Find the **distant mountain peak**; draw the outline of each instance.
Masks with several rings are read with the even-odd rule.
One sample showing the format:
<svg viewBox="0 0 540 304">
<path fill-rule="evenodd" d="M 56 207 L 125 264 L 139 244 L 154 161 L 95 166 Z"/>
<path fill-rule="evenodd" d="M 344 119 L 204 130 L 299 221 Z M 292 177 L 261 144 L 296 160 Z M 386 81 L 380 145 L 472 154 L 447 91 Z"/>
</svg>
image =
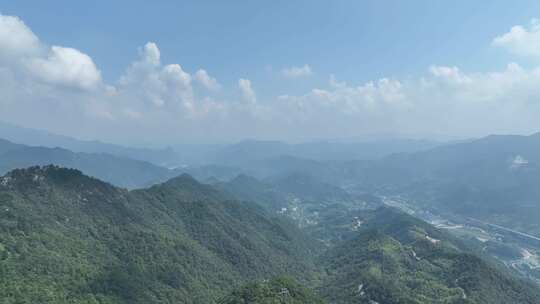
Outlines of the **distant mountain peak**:
<svg viewBox="0 0 540 304">
<path fill-rule="evenodd" d="M 184 173 L 163 183 L 154 185 L 147 190 L 151 191 L 165 193 L 174 193 L 179 198 L 185 201 L 196 201 L 203 200 L 215 202 L 231 199 L 232 198 L 210 185 L 206 184 L 200 182 L 190 175 L 186 173 Z"/>
<path fill-rule="evenodd" d="M 196 184 L 200 184 L 194 177 L 187 173 L 183 173 L 178 176 L 171 179 L 164 183 L 185 183 Z"/>
</svg>

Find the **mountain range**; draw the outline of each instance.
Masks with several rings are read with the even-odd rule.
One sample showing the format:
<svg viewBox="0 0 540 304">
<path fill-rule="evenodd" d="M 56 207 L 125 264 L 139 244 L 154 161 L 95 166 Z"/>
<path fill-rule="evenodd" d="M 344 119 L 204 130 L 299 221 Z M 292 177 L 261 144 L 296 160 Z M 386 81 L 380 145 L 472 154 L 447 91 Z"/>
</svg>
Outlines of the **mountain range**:
<svg viewBox="0 0 540 304">
<path fill-rule="evenodd" d="M 234 196 L 208 184 L 203 184 L 185 174 L 145 189 L 126 190 L 87 176 L 76 170 L 50 166 L 13 170 L 0 178 L 0 296 L 5 303 L 311 303 L 323 300 L 332 303 L 435 303 L 433 299 L 444 299 L 441 303 L 509 303 L 534 303 L 540 294 L 537 286 L 518 278 L 435 227 L 399 211 L 387 207 L 360 210 L 356 213 L 358 226 L 343 237 L 327 246 L 316 240 L 311 230 L 298 227 L 289 217 L 272 211 L 254 202 L 236 200 Z M 292 277 L 292 281 L 276 279 L 284 276 Z M 240 302 L 253 296 L 258 300 Z"/>
<path fill-rule="evenodd" d="M 313 266 L 309 258 L 316 249 L 315 243 L 306 238 L 294 225 L 266 213 L 257 206 L 231 201 L 216 190 L 184 175 L 146 189 L 128 191 L 86 176 L 77 170 L 46 166 L 13 170 L 0 179 L 0 272 L 0 297 L 6 303 L 209 303 L 239 283 L 287 273 L 305 281 L 313 275 Z"/>
<path fill-rule="evenodd" d="M 16 168 L 23 168 L 31 166 L 54 164 L 70 168 L 75 168 L 83 171 L 87 174 L 122 187 L 131 188 L 141 187 L 169 179 L 175 175 L 173 171 L 153 164 L 148 162 L 102 153 L 73 152 L 63 148 L 52 148 L 36 146 L 28 146 L 14 143 L 0 139 L 0 173 L 4 173 Z"/>
<path fill-rule="evenodd" d="M 216 164 L 235 167 L 243 167 L 250 166 L 255 163 L 284 156 L 318 161 L 364 159 L 375 159 L 395 153 L 420 151 L 442 145 L 443 141 L 422 140 L 395 138 L 390 137 L 381 139 L 370 138 L 345 141 L 341 140 L 325 140 L 302 143 L 287 143 L 278 141 L 258 140 L 246 140 L 235 143 L 209 144 L 178 144 L 174 143 L 164 148 L 137 148 L 102 142 L 95 140 L 82 140 L 45 131 L 22 127 L 0 121 L 0 138 L 13 142 L 31 146 L 39 146 L 51 148 L 60 147 L 74 152 L 97 153 L 102 153 L 144 161 L 170 168 L 184 166 L 196 166 Z"/>
<path fill-rule="evenodd" d="M 140 149 L 66 139 L 60 144 L 74 148 L 48 146 L 53 140 L 45 138 L 35 146 L 0 139 L 0 188 L 0 297 L 7 303 L 368 303 L 536 303 L 540 289 L 530 279 L 540 282 L 540 223 L 540 193 L 536 185 L 540 177 L 540 133 L 528 136 L 498 135 L 455 143 L 376 146 L 360 151 L 361 144 L 341 143 L 331 150 L 332 143 L 286 144 L 281 142 L 247 141 L 232 145 L 190 146 L 183 151 Z M 0 135 L 11 130 L 0 124 Z M 191 164 L 175 167 L 188 159 Z"/>
<path fill-rule="evenodd" d="M 354 181 L 354 187 L 363 191 L 376 192 L 407 197 L 411 204 L 421 207 L 459 215 L 464 217 L 473 218 L 540 236 L 540 224 L 537 220 L 540 216 L 540 191 L 536 185 L 540 177 L 540 133 L 527 136 L 501 135 L 487 137 L 469 142 L 444 146 L 416 153 L 393 155 L 377 161 L 363 162 L 351 162 L 347 164 L 348 171 L 342 180 Z"/>
</svg>

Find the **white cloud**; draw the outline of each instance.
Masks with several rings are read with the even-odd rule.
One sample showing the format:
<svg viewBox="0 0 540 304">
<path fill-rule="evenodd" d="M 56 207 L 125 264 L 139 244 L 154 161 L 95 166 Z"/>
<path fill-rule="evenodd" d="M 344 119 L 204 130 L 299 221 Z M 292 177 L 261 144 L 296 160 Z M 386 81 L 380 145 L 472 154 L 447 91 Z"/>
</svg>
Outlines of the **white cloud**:
<svg viewBox="0 0 540 304">
<path fill-rule="evenodd" d="M 344 136 L 351 136 L 363 132 L 377 133 L 436 134 L 449 134 L 465 136 L 477 136 L 495 133 L 531 133 L 540 130 L 540 124 L 535 117 L 540 114 L 540 68 L 527 70 L 512 62 L 502 71 L 483 73 L 465 73 L 456 67 L 440 66 L 432 66 L 425 77 L 403 81 L 386 78 L 356 86 L 337 81 L 331 76 L 329 88 L 320 88 L 299 96 L 283 95 L 278 98 L 277 108 L 281 114 L 290 123 L 289 136 L 298 129 L 301 134 L 321 137 Z"/>
<path fill-rule="evenodd" d="M 286 68 L 282 69 L 281 73 L 284 77 L 291 78 L 295 78 L 304 77 L 312 75 L 312 70 L 310 66 L 306 64 L 304 66 L 300 67 L 293 66 L 293 67 Z"/>
<path fill-rule="evenodd" d="M 0 60 L 4 57 L 18 57 L 35 54 L 39 52 L 40 46 L 39 40 L 31 30 L 25 25 L 23 21 L 16 17 L 12 16 L 0 15 Z"/>
<path fill-rule="evenodd" d="M 142 60 L 141 63 L 145 63 L 151 66 L 156 66 L 160 65 L 160 51 L 157 46 L 154 42 L 147 42 L 141 52 L 141 56 Z"/>
<path fill-rule="evenodd" d="M 256 94 L 251 85 L 251 81 L 250 80 L 241 78 L 238 82 L 238 85 L 244 100 L 250 103 L 256 103 L 257 99 L 256 98 Z"/>
<path fill-rule="evenodd" d="M 471 82 L 471 79 L 460 72 L 459 68 L 455 67 L 439 66 L 431 66 L 429 70 L 431 74 L 435 76 L 440 78 L 445 79 L 450 82 L 453 82 L 459 84 L 467 83 Z"/>
<path fill-rule="evenodd" d="M 134 102 L 138 100 L 140 103 L 145 104 L 149 103 L 159 107 L 167 105 L 176 106 L 180 105 L 188 109 L 192 107 L 193 99 L 193 92 L 191 84 L 191 75 L 185 72 L 179 64 L 171 64 L 163 66 L 160 60 L 160 53 L 159 49 L 155 43 L 148 42 L 140 52 L 138 60 L 132 63 L 120 80 L 118 87 L 118 94 L 123 95 Z"/>
<path fill-rule="evenodd" d="M 375 128 L 382 123 L 386 124 L 391 120 L 393 115 L 399 112 L 404 111 L 409 107 L 405 90 L 399 81 L 384 78 L 374 82 L 369 82 L 362 85 L 353 87 L 342 83 L 338 85 L 331 85 L 331 89 L 314 89 L 302 96 L 283 95 L 278 98 L 281 114 L 287 116 L 292 121 L 302 121 L 314 132 L 337 132 L 336 128 L 345 128 L 346 124 L 350 130 L 356 132 L 365 124 Z M 331 83 L 335 82 L 335 79 L 331 78 Z"/>
<path fill-rule="evenodd" d="M 31 59 L 27 62 L 27 66 L 32 75 L 49 84 L 83 89 L 87 90 L 94 89 L 101 84 L 101 75 L 91 58 L 87 55 L 75 49 L 56 46 L 52 46 L 49 54 L 47 58 L 41 58 L 37 57 Z"/>
<path fill-rule="evenodd" d="M 520 25 L 513 26 L 510 31 L 494 38 L 492 42 L 494 46 L 502 47 L 515 54 L 529 56 L 540 56 L 540 22 L 536 19 L 532 19 L 528 27 Z"/>
<path fill-rule="evenodd" d="M 13 73 L 20 74 L 19 77 L 30 77 L 43 83 L 55 86 L 56 85 L 87 90 L 95 88 L 101 84 L 101 76 L 99 71 L 89 56 L 75 49 L 58 46 L 54 46 L 50 47 L 40 42 L 32 30 L 25 25 L 23 21 L 16 17 L 10 16 L 0 15 L 0 63 L 5 67 L 9 67 Z"/>
<path fill-rule="evenodd" d="M 222 86 L 202 68 L 192 74 L 176 63 L 162 63 L 159 47 L 150 41 L 139 50 L 139 55 L 116 82 L 105 83 L 91 57 L 78 50 L 57 46 L 51 47 L 41 41 L 16 17 L 0 16 L 0 64 L 0 119 L 33 127 L 42 128 L 71 135 L 114 140 L 136 141 L 142 137 L 157 141 L 171 140 L 172 136 L 210 141 L 234 139 L 245 137 L 300 138 L 313 137 L 322 138 L 354 136 L 364 132 L 375 133 L 434 133 L 472 136 L 490 133 L 531 133 L 540 129 L 540 68 L 526 69 L 514 63 L 494 72 L 473 72 L 465 71 L 456 66 L 431 65 L 423 77 L 403 79 L 384 78 L 359 84 L 336 80 L 335 76 L 330 76 L 328 84 L 297 95 L 265 96 L 259 100 L 250 80 L 246 78 L 238 79 L 237 97 L 229 97 L 225 89 L 210 98 L 198 95 L 193 88 L 193 81 L 212 91 Z"/>
<path fill-rule="evenodd" d="M 209 76 L 209 74 L 204 69 L 200 69 L 195 73 L 194 77 L 198 82 L 206 88 L 210 90 L 217 90 L 221 88 L 221 86 L 215 78 Z"/>
</svg>

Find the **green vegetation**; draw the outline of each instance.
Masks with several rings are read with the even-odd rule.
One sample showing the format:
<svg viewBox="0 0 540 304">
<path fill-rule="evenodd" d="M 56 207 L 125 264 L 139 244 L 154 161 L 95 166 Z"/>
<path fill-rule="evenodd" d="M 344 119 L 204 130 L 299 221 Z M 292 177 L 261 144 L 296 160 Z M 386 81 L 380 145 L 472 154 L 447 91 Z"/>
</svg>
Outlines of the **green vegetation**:
<svg viewBox="0 0 540 304">
<path fill-rule="evenodd" d="M 298 283 L 294 279 L 287 277 L 279 277 L 272 279 L 248 284 L 234 291 L 231 294 L 217 301 L 218 304 L 324 304 L 324 301 L 318 297 L 311 291 Z"/>
<path fill-rule="evenodd" d="M 201 184 L 186 174 L 146 189 L 128 191 L 84 175 L 76 170 L 48 166 L 14 170 L 0 178 L 0 304 L 26 303 L 127 304 L 177 303 L 194 304 L 218 303 L 223 304 L 251 303 L 274 304 L 323 303 L 317 296 L 332 304 L 350 303 L 421 304 L 425 303 L 534 304 L 540 296 L 539 288 L 514 278 L 474 254 L 462 242 L 418 219 L 390 208 L 381 208 L 374 211 L 346 209 L 347 204 L 323 203 L 324 214 L 317 219 L 323 222 L 302 231 L 292 222 L 253 203 L 235 201 L 233 193 L 224 193 L 209 185 Z M 333 241 L 324 245 L 312 240 L 309 234 L 320 237 L 325 229 L 330 231 Z M 266 194 L 254 188 L 244 196 L 262 197 Z M 352 216 L 355 220 L 353 228 L 349 222 Z M 316 295 L 303 286 L 314 288 Z M 261 191 L 272 189 L 260 186 Z"/>
<path fill-rule="evenodd" d="M 306 280 L 312 275 L 311 254 L 314 245 L 289 223 L 268 216 L 264 211 L 252 205 L 223 200 L 219 193 L 185 175 L 146 190 L 126 191 L 83 175 L 79 171 L 49 166 L 12 171 L 0 180 L 0 303 L 210 303 L 243 282 L 284 274 L 290 274 Z"/>
<path fill-rule="evenodd" d="M 483 303 L 487 304 L 520 303 L 537 303 L 540 293 L 537 287 L 518 280 L 502 273 L 494 266 L 472 254 L 466 252 L 462 244 L 428 224 L 393 209 L 384 208 L 367 215 L 364 219 L 366 223 L 355 238 L 329 250 L 321 260 L 326 266 L 328 275 L 321 288 L 321 294 L 331 303 L 385 303 L 389 304 L 406 303 L 416 304 L 425 303 Z"/>
</svg>

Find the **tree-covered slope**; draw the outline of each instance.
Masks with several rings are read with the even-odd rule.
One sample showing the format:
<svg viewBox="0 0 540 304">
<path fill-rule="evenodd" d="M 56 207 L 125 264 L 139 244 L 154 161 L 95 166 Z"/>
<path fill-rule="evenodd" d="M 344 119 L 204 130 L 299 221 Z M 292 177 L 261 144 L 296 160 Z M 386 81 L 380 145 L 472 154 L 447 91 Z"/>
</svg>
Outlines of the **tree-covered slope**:
<svg viewBox="0 0 540 304">
<path fill-rule="evenodd" d="M 310 290 L 300 284 L 293 279 L 288 277 L 277 277 L 270 280 L 266 280 L 247 284 L 235 290 L 228 295 L 217 301 L 218 304 L 323 304 L 325 302 L 317 296 Z"/>
<path fill-rule="evenodd" d="M 261 206 L 269 210 L 274 212 L 288 206 L 288 200 L 287 193 L 281 191 L 270 184 L 262 182 L 255 178 L 244 174 L 241 174 L 225 182 L 218 182 L 213 184 L 214 187 L 220 189 L 225 192 L 230 194 L 239 200 L 255 202 Z"/>
<path fill-rule="evenodd" d="M 5 303 L 210 303 L 242 282 L 288 273 L 304 280 L 310 277 L 312 270 L 311 261 L 313 246 L 296 228 L 281 220 L 269 217 L 262 209 L 246 204 L 223 200 L 217 191 L 198 183 L 186 175 L 145 190 L 127 191 L 86 176 L 75 170 L 46 166 L 12 171 L 0 179 L 0 299 Z"/>
<path fill-rule="evenodd" d="M 504 273 L 495 266 L 472 254 L 457 241 L 428 224 L 393 209 L 383 208 L 365 216 L 363 225 L 355 237 L 331 249 L 323 256 L 322 261 L 326 267 L 328 275 L 321 287 L 321 294 L 331 303 L 383 303 L 387 304 L 400 303 L 474 303 L 481 304 L 525 303 L 529 304 L 537 303 L 540 293 L 538 287 L 514 278 Z"/>
<path fill-rule="evenodd" d="M 250 176 L 240 175 L 226 182 L 219 182 L 212 185 L 217 188 L 228 193 L 239 200 L 254 202 L 272 212 L 290 218 L 308 234 L 324 243 L 329 244 L 346 237 L 348 233 L 353 233 L 357 224 L 356 215 L 366 209 L 375 208 L 382 204 L 379 197 L 368 194 L 350 194 L 345 190 L 339 187 L 319 181 L 316 177 L 302 174 L 291 174 L 262 182 Z"/>
</svg>

